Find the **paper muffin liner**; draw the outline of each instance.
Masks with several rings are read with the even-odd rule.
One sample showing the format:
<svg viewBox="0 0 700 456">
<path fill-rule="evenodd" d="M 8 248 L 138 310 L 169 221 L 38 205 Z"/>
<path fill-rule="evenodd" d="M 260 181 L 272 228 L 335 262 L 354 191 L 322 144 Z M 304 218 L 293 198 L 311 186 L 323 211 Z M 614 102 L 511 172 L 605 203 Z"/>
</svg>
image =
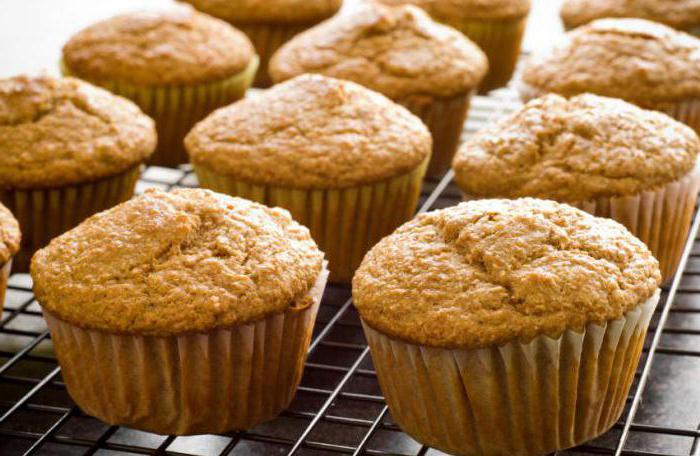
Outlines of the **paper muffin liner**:
<svg viewBox="0 0 700 456">
<path fill-rule="evenodd" d="M 430 177 L 441 177 L 450 167 L 454 156 L 459 146 L 461 136 L 468 113 L 473 92 L 467 94 L 445 99 L 422 97 L 412 97 L 397 101 L 422 120 L 430 131 L 433 139 L 433 147 L 432 154 L 426 175 Z"/>
<path fill-rule="evenodd" d="M 556 338 L 543 335 L 526 342 L 515 341 L 499 346 L 478 349 L 436 348 L 412 344 L 392 338 L 363 323 L 379 382 L 393 419 L 401 428 L 420 442 L 451 454 L 492 456 L 511 455 L 540 455 L 575 446 L 607 431 L 621 416 L 636 369 L 649 323 L 659 298 L 658 290 L 653 297 L 618 319 L 601 324 L 589 324 L 580 331 L 568 330 Z"/>
<path fill-rule="evenodd" d="M 164 337 L 113 334 L 81 328 L 58 318 L 44 310 L 45 316 L 69 395 L 84 412 L 110 424 L 127 426 L 155 433 L 178 435 L 216 433 L 250 428 L 275 417 L 290 404 L 300 382 L 316 316 L 327 277 L 325 266 L 309 295 L 311 303 L 305 307 L 293 307 L 258 321 L 203 333 Z"/>
<path fill-rule="evenodd" d="M 489 65 L 489 71 L 479 87 L 479 93 L 483 94 L 497 88 L 505 86 L 513 76 L 520 53 L 521 45 L 527 22 L 527 16 L 518 19 L 493 21 L 485 20 L 470 20 L 449 24 L 459 30 L 478 45 L 488 57 Z"/>
<path fill-rule="evenodd" d="M 2 267 L 0 271 L 0 314 L 1 316 L 5 300 L 5 297 L 8 285 L 8 282 L 12 266 L 13 259 L 11 257 Z"/>
<path fill-rule="evenodd" d="M 312 236 L 329 261 L 330 282 L 349 283 L 355 270 L 360 264 L 366 252 L 382 238 L 413 216 L 416 208 L 427 163 L 425 161 L 411 172 L 379 182 L 360 186 L 336 189 L 296 189 L 247 183 L 228 176 L 220 175 L 201 166 L 194 166 L 200 185 L 205 188 L 259 202 L 272 207 L 276 206 L 288 209 L 295 221 L 309 228 Z"/>
<path fill-rule="evenodd" d="M 31 257 L 35 251 L 47 245 L 51 239 L 76 226 L 89 216 L 112 207 L 131 198 L 137 181 L 140 175 L 140 164 L 119 174 L 86 183 L 43 189 L 0 189 L 0 200 L 13 214 L 19 223 L 22 234 L 21 248 L 14 260 L 15 269 L 19 272 L 28 272 Z"/>
<path fill-rule="evenodd" d="M 186 162 L 188 158 L 182 140 L 194 125 L 216 109 L 234 102 L 244 97 L 246 91 L 251 84 L 258 65 L 258 58 L 254 57 L 246 69 L 237 74 L 226 79 L 197 85 L 146 87 L 133 85 L 117 81 L 88 81 L 106 89 L 111 92 L 129 99 L 138 105 L 143 112 L 155 120 L 158 137 L 157 148 L 149 160 L 149 164 L 173 167 Z M 63 75 L 72 75 L 69 69 L 61 63 Z"/>
<path fill-rule="evenodd" d="M 235 27 L 245 33 L 253 44 L 260 59 L 260 65 L 252 86 L 259 88 L 268 88 L 273 84 L 268 71 L 269 61 L 277 50 L 294 36 L 317 24 L 316 23 L 296 24 L 247 24 L 233 23 Z"/>
</svg>

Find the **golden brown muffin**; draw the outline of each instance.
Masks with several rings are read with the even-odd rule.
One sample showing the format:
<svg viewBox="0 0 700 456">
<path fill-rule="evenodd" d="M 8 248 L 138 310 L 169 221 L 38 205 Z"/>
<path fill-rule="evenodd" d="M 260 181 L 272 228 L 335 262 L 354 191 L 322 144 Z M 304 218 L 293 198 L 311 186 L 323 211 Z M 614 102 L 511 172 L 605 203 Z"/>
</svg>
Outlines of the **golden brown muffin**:
<svg viewBox="0 0 700 456">
<path fill-rule="evenodd" d="M 524 107 L 471 137 L 459 150 L 453 164 L 457 184 L 472 197 L 502 197 L 513 198 L 527 196 L 543 198 L 566 202 L 577 202 L 599 197 L 631 195 L 660 188 L 669 183 L 681 179 L 693 170 L 700 147 L 700 140 L 692 129 L 662 113 L 642 109 L 621 100 L 586 94 L 573 97 L 568 100 L 558 95 L 551 94 L 528 102 Z"/>
<path fill-rule="evenodd" d="M 379 92 L 395 100 L 410 96 L 426 96 L 449 97 L 468 92 L 477 86 L 487 70 L 486 58 L 477 46 L 455 30 L 434 22 L 421 10 L 412 6 L 386 7 L 381 5 L 365 4 L 346 14 L 339 15 L 310 30 L 299 35 L 283 46 L 273 58 L 270 65 L 270 72 L 274 82 L 280 82 L 304 73 L 318 73 L 356 82 Z"/>
<path fill-rule="evenodd" d="M 0 80 L 0 186 L 4 188 L 45 188 L 90 181 L 118 174 L 142 162 L 152 154 L 156 141 L 153 121 L 146 116 L 130 101 L 73 78 L 33 77 L 21 76 Z"/>
<path fill-rule="evenodd" d="M 90 218 L 76 228 L 55 239 L 35 255 L 31 263 L 35 294 L 44 309 L 60 319 L 79 327 L 114 333 L 167 336 L 229 327 L 262 319 L 273 313 L 283 312 L 308 293 L 321 272 L 323 256 L 305 228 L 294 222 L 286 211 L 268 208 L 259 204 L 198 189 L 182 189 L 168 193 L 152 191 Z"/>
<path fill-rule="evenodd" d="M 505 20 L 523 17 L 529 13 L 531 0 L 379 0 L 380 3 L 391 5 L 411 4 L 420 7 L 433 17 L 442 22 L 455 26 L 462 20 L 480 19 L 499 20 Z"/>
<path fill-rule="evenodd" d="M 9 210 L 4 205 L 0 204 L 0 265 L 4 265 L 10 261 L 15 254 L 19 251 L 20 245 L 21 235 L 18 222 Z M 4 301 L 5 300 L 0 300 L 0 310 Z"/>
<path fill-rule="evenodd" d="M 102 81 L 119 81 L 141 86 L 160 86 L 205 83 L 224 79 L 244 70 L 255 55 L 253 47 L 244 34 L 221 20 L 196 12 L 190 8 L 183 7 L 153 12 L 142 11 L 120 15 L 96 23 L 75 34 L 63 48 L 64 63 L 70 72 L 76 76 L 98 83 Z"/>
<path fill-rule="evenodd" d="M 342 0 L 184 0 L 193 5 L 199 10 L 233 23 L 276 23 L 287 24 L 317 22 L 333 15 L 339 10 L 342 4 Z"/>
<path fill-rule="evenodd" d="M 196 126 L 186 137 L 185 144 L 193 164 L 247 182 L 305 189 L 320 188 L 341 188 L 372 183 L 403 174 L 415 168 L 430 155 L 430 134 L 420 120 L 405 109 L 382 96 L 354 83 L 315 75 L 304 75 L 274 87 L 260 95 L 218 110 Z"/>
<path fill-rule="evenodd" d="M 688 30 L 700 25 L 700 3 L 696 0 L 565 0 L 561 9 L 561 18 L 567 28 L 575 28 L 597 19 L 609 17 L 630 17 L 647 19 L 662 23 L 681 30 Z"/>
</svg>

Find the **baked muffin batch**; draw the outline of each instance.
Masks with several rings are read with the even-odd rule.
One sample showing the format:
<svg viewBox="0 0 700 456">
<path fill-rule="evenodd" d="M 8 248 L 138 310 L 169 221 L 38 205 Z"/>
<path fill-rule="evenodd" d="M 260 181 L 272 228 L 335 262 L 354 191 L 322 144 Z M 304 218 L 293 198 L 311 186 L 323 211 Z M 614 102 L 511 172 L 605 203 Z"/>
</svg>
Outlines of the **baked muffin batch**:
<svg viewBox="0 0 700 456">
<path fill-rule="evenodd" d="M 4 294 L 12 263 L 22 272 L 30 263 L 35 295 L 43 310 L 68 392 L 83 411 L 106 422 L 164 434 L 205 434 L 247 429 L 274 418 L 289 405 L 299 384 L 326 280 L 350 284 L 380 384 L 394 421 L 419 442 L 458 455 L 542 455 L 574 446 L 608 431 L 622 414 L 662 283 L 674 277 L 687 238 L 700 185 L 696 162 L 700 146 L 700 41 L 689 34 L 700 18 L 697 1 L 565 1 L 561 14 L 570 32 L 550 53 L 527 58 L 518 85 L 525 105 L 458 145 L 472 95 L 505 85 L 513 74 L 530 5 L 530 0 L 368 0 L 353 10 L 339 12 L 341 0 L 187 0 L 192 4 L 157 12 L 130 13 L 96 23 L 73 36 L 63 48 L 62 78 L 18 76 L 0 81 L 0 294 Z M 203 188 L 148 192 L 131 198 L 143 163 L 175 165 L 190 161 Z M 414 217 L 424 175 L 441 176 L 451 167 L 466 202 Z M 271 89 L 245 98 L 252 83 Z"/>
</svg>

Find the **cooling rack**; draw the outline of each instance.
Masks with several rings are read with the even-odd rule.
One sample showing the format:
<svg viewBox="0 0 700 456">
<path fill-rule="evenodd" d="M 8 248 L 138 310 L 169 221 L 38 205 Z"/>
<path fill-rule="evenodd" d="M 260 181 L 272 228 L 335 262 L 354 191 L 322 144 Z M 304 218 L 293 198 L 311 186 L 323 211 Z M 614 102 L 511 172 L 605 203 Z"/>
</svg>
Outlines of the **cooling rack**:
<svg viewBox="0 0 700 456">
<path fill-rule="evenodd" d="M 105 424 L 82 413 L 67 395 L 51 346 L 49 335 L 31 291 L 31 279 L 22 273 L 11 276 L 4 312 L 0 321 L 0 455 L 48 455 L 53 456 L 94 455 L 334 455 L 440 455 L 438 451 L 422 446 L 402 432 L 393 422 L 383 400 L 357 314 L 352 305 L 349 287 L 329 286 L 325 292 L 300 389 L 291 406 L 277 419 L 248 431 L 227 434 L 185 437 L 162 436 Z M 611 431 L 586 445 L 557 453 L 563 455 L 700 456 L 700 250 L 700 243 L 696 239 L 700 218 L 696 218 L 679 273 L 670 288 L 665 289 L 650 329 L 640 367 L 624 415 Z M 513 109 L 516 104 L 512 92 L 503 91 L 493 96 L 475 98 L 465 130 L 465 136 L 471 134 L 492 120 Z M 196 178 L 189 168 L 173 169 L 151 167 L 145 170 L 137 188 L 139 193 L 150 187 L 165 189 L 197 186 Z M 442 180 L 426 180 L 423 187 L 420 210 L 425 211 L 457 204 L 460 196 L 449 172 Z"/>
</svg>

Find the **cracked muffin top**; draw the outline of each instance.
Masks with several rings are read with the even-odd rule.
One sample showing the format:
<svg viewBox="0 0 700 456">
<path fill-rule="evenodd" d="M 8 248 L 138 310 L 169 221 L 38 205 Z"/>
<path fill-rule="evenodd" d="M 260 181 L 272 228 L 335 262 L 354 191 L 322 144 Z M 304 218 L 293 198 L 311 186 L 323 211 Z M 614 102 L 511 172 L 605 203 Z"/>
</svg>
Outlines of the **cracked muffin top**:
<svg viewBox="0 0 700 456">
<path fill-rule="evenodd" d="M 627 100 L 643 106 L 645 101 L 670 101 L 700 96 L 700 40 L 690 35 L 660 24 L 641 19 L 600 19 L 567 33 L 564 40 L 549 52 L 535 57 L 527 62 L 523 71 L 524 95 L 528 97 L 528 92 L 552 92 L 567 96 L 588 92 Z"/>
<path fill-rule="evenodd" d="M 270 62 L 270 73 L 273 80 L 279 82 L 304 73 L 316 73 L 353 81 L 395 99 L 415 96 L 450 97 L 464 94 L 476 88 L 487 72 L 488 64 L 484 53 L 472 42 L 458 31 L 434 21 L 423 11 L 412 5 L 393 7 L 370 3 L 366 3 L 347 13 L 338 15 L 298 35 L 281 47 Z"/>
<path fill-rule="evenodd" d="M 482 197 L 513 197 L 530 196 L 568 202 L 579 202 L 595 198 L 637 194 L 646 190 L 653 190 L 685 176 L 694 168 L 700 145 L 697 134 L 689 127 L 660 112 L 644 110 L 621 100 L 586 94 L 567 99 L 551 94 L 531 101 L 517 111 L 474 135 L 462 145 L 455 157 L 453 167 L 457 183 L 468 195 Z"/>
<path fill-rule="evenodd" d="M 631 17 L 647 19 L 662 23 L 680 29 L 690 29 L 700 24 L 700 1 L 696 0 L 565 0 L 561 9 L 561 16 L 564 23 L 568 28 L 574 28 L 600 18 L 621 17 Z"/>
<path fill-rule="evenodd" d="M 63 64 L 72 75 L 95 82 L 114 81 L 142 86 L 155 86 L 206 83 L 228 78 L 244 70 L 255 56 L 252 44 L 244 34 L 223 21 L 195 11 L 189 6 L 181 6 L 159 11 L 143 11 L 120 15 L 95 23 L 74 35 L 63 48 Z"/>
<path fill-rule="evenodd" d="M 0 204 L 0 267 L 4 266 L 12 257 L 15 254 L 19 251 L 21 238 L 20 228 L 18 222 L 10 211 L 4 205 Z"/>
<path fill-rule="evenodd" d="M 364 321 L 377 330 L 407 342 L 438 347 L 476 348 L 502 344 L 515 340 L 526 341 L 543 334 L 557 337 L 567 329 L 580 330 L 588 323 L 600 323 L 617 318 L 651 298 L 657 290 L 661 280 L 658 264 L 645 245 L 618 223 L 608 219 L 597 218 L 565 204 L 528 198 L 516 200 L 479 200 L 420 215 L 378 243 L 365 257 L 353 280 L 353 299 Z"/>
<path fill-rule="evenodd" d="M 516 19 L 526 16 L 529 12 L 532 0 L 379 0 L 382 4 L 391 5 L 411 4 L 421 8 L 437 20 L 448 23 L 458 24 L 462 21 L 474 19 L 499 20 Z"/>
<path fill-rule="evenodd" d="M 313 23 L 320 21 L 335 14 L 342 7 L 342 0 L 184 0 L 193 5 L 199 10 L 235 24 L 265 24 L 269 23 L 284 24 Z"/>
<path fill-rule="evenodd" d="M 42 307 L 61 319 L 81 327 L 116 333 L 163 336 L 206 331 L 254 321 L 304 303 L 322 270 L 323 255 L 311 238 L 308 229 L 294 222 L 287 211 L 200 189 L 180 189 L 172 192 L 152 191 L 89 218 L 79 226 L 56 238 L 33 256 L 31 269 L 35 295 Z"/>
<path fill-rule="evenodd" d="M 251 183 L 268 184 L 292 188 L 340 188 L 371 183 L 411 172 L 430 155 L 432 144 L 431 136 L 424 124 L 407 110 L 379 94 L 354 83 L 316 75 L 304 75 L 275 86 L 258 96 L 245 99 L 216 111 L 195 126 L 184 140 L 192 164 Z"/>
<path fill-rule="evenodd" d="M 0 188 L 42 188 L 81 183 L 121 173 L 143 161 L 151 155 L 156 145 L 156 134 L 153 121 L 139 110 L 135 103 L 74 78 L 32 77 L 21 76 L 0 80 Z"/>
</svg>

